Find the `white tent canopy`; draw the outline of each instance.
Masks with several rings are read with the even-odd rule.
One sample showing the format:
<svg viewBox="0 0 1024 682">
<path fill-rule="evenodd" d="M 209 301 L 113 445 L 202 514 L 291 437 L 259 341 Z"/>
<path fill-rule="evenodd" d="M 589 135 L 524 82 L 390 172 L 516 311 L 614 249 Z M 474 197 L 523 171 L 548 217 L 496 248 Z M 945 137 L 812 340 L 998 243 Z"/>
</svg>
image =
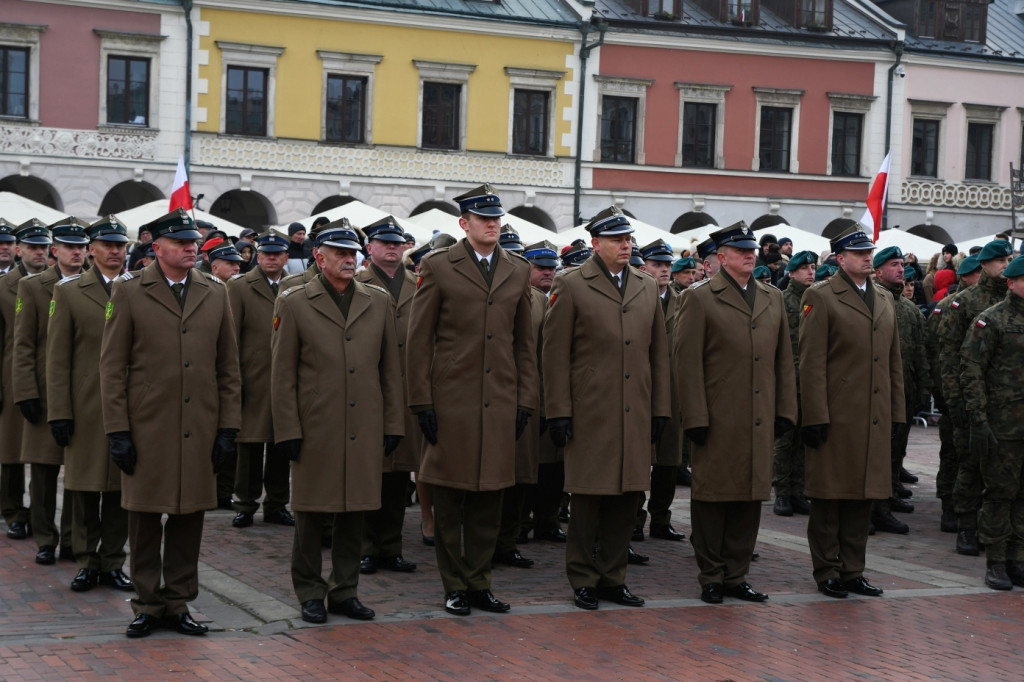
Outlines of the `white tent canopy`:
<svg viewBox="0 0 1024 682">
<path fill-rule="evenodd" d="M 357 200 L 353 200 L 345 204 L 297 221 L 307 227 L 307 232 L 316 218 L 323 216 L 332 222 L 346 217 L 353 226 L 361 229 L 389 215 L 386 211 L 375 208 Z M 416 244 L 423 244 L 431 238 L 431 230 L 422 226 L 411 220 L 393 216 L 402 229 L 416 237 Z M 287 232 L 287 224 L 279 228 L 282 232 Z"/>
<path fill-rule="evenodd" d="M 673 248 L 674 253 L 679 254 L 682 249 L 690 249 L 690 239 L 683 234 L 673 234 L 668 231 L 636 219 L 626 216 L 635 231 L 633 235 L 638 246 L 642 247 L 661 238 Z M 592 237 L 583 224 L 557 234 L 557 236 L 563 239 L 565 244 L 570 243 L 576 239 L 583 239 L 589 246 Z M 708 230 L 716 229 L 713 225 Z"/>
<path fill-rule="evenodd" d="M 787 237 L 793 241 L 793 253 L 807 250 L 819 255 L 830 248 L 829 240 L 821 236 L 787 224 L 779 224 L 754 231 L 755 239 L 759 240 L 766 233 L 774 235 L 778 240 Z M 696 245 L 708 238 L 712 232 L 719 230 L 719 226 L 710 225 L 680 233 L 675 236 L 685 240 L 685 247 L 695 253 Z"/>
<path fill-rule="evenodd" d="M 560 247 L 568 244 L 571 240 L 561 239 L 565 233 L 559 234 L 511 214 L 507 214 L 501 218 L 502 224 L 508 224 L 516 230 L 524 246 L 546 240 Z M 465 236 L 465 232 L 459 224 L 459 217 L 435 208 L 407 219 L 428 231 L 438 230 L 459 239 Z"/>
<path fill-rule="evenodd" d="M 48 225 L 54 223 L 67 215 L 62 212 L 11 192 L 0 192 L 0 217 L 16 226 L 35 218 Z"/>
<path fill-rule="evenodd" d="M 890 246 L 898 246 L 904 254 L 913 252 L 917 257 L 919 262 L 926 265 L 932 255 L 941 251 L 943 244 L 903 231 L 890 229 L 881 231 L 875 246 L 880 249 Z"/>
<path fill-rule="evenodd" d="M 137 239 L 138 231 L 141 226 L 165 215 L 169 212 L 169 199 L 160 199 L 114 214 L 126 225 L 130 239 Z M 205 220 L 230 236 L 238 236 L 244 227 L 235 224 L 201 210 L 196 210 L 188 212 L 197 220 Z"/>
</svg>

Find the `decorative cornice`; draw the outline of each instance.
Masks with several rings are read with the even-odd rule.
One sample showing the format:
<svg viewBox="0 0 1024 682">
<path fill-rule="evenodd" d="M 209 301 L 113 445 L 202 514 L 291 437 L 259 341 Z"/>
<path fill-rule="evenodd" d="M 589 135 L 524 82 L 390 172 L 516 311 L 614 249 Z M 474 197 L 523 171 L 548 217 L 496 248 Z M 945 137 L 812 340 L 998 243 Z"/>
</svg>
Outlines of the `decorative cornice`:
<svg viewBox="0 0 1024 682">
<path fill-rule="evenodd" d="M 152 160 L 156 158 L 157 148 L 157 131 L 146 129 L 128 132 L 125 128 L 111 133 L 97 131 L 79 130 L 23 125 L 18 126 L 0 125 L 0 154 L 27 154 L 87 158 L 99 158 L 133 160 Z"/>
<path fill-rule="evenodd" d="M 911 180 L 901 183 L 901 202 L 905 204 L 959 208 L 980 209 L 1010 210 L 1012 202 L 1012 194 L 1009 188 L 995 184 L 961 184 Z"/>
</svg>

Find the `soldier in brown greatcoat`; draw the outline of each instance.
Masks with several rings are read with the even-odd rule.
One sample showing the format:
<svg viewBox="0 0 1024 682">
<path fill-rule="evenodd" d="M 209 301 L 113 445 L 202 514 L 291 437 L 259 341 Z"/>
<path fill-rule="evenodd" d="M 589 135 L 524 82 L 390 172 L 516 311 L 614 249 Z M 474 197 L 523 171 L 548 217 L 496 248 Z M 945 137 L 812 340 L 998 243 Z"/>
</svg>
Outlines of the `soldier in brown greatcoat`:
<svg viewBox="0 0 1024 682">
<path fill-rule="evenodd" d="M 111 282 L 121 274 L 126 259 L 127 229 L 113 215 L 91 224 L 87 231 L 94 268 L 80 275 L 65 279 L 54 288 L 47 334 L 47 415 L 54 440 L 64 450 L 65 466 L 64 487 L 71 492 L 73 507 L 72 546 L 79 569 L 71 584 L 72 591 L 85 592 L 101 583 L 123 591 L 133 591 L 133 584 L 123 571 L 128 530 L 128 513 L 122 508 L 120 472 L 109 458 L 102 418 L 98 365 Z"/>
<path fill-rule="evenodd" d="M 328 611 L 364 621 L 376 614 L 356 597 L 364 513 L 380 507 L 382 459 L 395 451 L 404 431 L 403 389 L 393 301 L 388 293 L 373 285 L 354 282 L 356 254 L 360 247 L 355 231 L 346 226 L 326 227 L 316 235 L 316 259 L 322 273 L 303 286 L 290 288 L 278 298 L 273 322 L 271 399 L 275 440 L 292 462 L 293 503 L 296 524 L 290 572 L 304 621 L 325 623 Z M 331 575 L 326 581 L 322 576 L 321 533 L 326 522 L 332 524 Z"/>
<path fill-rule="evenodd" d="M 455 245 L 434 251 L 421 259 L 417 292 L 414 298 L 407 348 L 409 403 L 417 416 L 426 441 L 419 477 L 434 487 L 435 547 L 445 594 L 445 610 L 456 615 L 468 615 L 472 606 L 496 613 L 511 608 L 490 593 L 491 563 L 500 522 L 502 490 L 515 484 L 515 440 L 522 434 L 537 403 L 536 351 L 532 332 L 529 266 L 523 259 L 508 254 L 498 245 L 501 215 L 505 215 L 497 196 L 486 184 L 457 198 L 461 211 L 460 224 L 468 236 Z"/>
<path fill-rule="evenodd" d="M 242 384 L 242 427 L 237 437 L 238 455 L 235 476 L 236 515 L 232 523 L 237 529 L 251 526 L 264 489 L 263 516 L 265 522 L 294 527 L 294 519 L 286 507 L 289 500 L 289 466 L 287 457 L 275 447 L 272 421 L 270 387 L 272 322 L 275 302 L 281 288 L 283 269 L 287 259 L 288 239 L 280 233 L 271 231 L 257 237 L 257 267 L 228 281 L 227 288 L 238 343 Z"/>
<path fill-rule="evenodd" d="M 123 275 L 114 285 L 107 312 L 100 359 L 100 380 L 104 422 L 111 458 L 122 471 L 122 504 L 129 512 L 129 540 L 131 551 L 131 573 L 138 597 L 131 601 L 135 617 L 126 630 L 127 637 L 147 637 L 163 618 L 184 635 L 204 635 L 208 629 L 190 616 L 187 604 L 198 596 L 198 564 L 205 510 L 217 508 L 215 472 L 235 459 L 235 435 L 241 424 L 238 352 L 226 289 L 219 280 L 194 270 L 199 234 L 187 213 L 180 209 L 150 223 L 156 261 L 137 276 Z"/>
<path fill-rule="evenodd" d="M 21 225 L 13 232 L 17 240 L 16 251 L 22 262 L 0 277 L 0 319 L 3 325 L 2 374 L 2 391 L 0 397 L 8 403 L 8 409 L 0 412 L 0 508 L 8 526 L 7 537 L 14 539 L 26 539 L 28 532 L 29 509 L 24 505 L 25 483 L 25 466 L 21 459 L 21 441 L 24 418 L 19 410 L 13 409 L 13 340 L 18 281 L 27 275 L 41 272 L 46 267 L 47 253 L 51 239 L 47 227 L 34 218 Z"/>
<path fill-rule="evenodd" d="M 53 290 L 58 281 L 79 274 L 84 264 L 88 239 L 85 234 L 86 225 L 75 217 L 67 217 L 50 226 L 57 263 L 40 274 L 24 277 L 18 281 L 18 298 L 15 309 L 13 372 L 13 397 L 26 421 L 22 426 L 21 461 L 31 465 L 30 506 L 31 523 L 38 547 L 36 562 L 43 565 L 55 563 L 55 549 L 59 543 L 61 559 L 72 560 L 71 533 L 72 504 L 69 490 L 64 491 L 59 531 L 55 523 L 58 482 L 64 451 L 54 442 L 46 417 L 46 353 L 47 321 Z"/>
</svg>

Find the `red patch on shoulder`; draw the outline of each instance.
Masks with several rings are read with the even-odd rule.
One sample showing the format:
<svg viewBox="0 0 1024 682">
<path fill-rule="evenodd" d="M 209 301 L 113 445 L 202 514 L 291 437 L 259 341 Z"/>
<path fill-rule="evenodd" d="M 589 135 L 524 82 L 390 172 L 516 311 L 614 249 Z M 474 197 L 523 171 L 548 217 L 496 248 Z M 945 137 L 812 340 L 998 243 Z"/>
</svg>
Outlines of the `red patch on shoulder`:
<svg viewBox="0 0 1024 682">
<path fill-rule="evenodd" d="M 803 315 L 806 316 L 810 313 L 814 305 L 806 304 L 803 307 Z"/>
<path fill-rule="evenodd" d="M 553 306 L 558 296 L 558 294 L 551 294 L 549 298 L 549 305 Z"/>
<path fill-rule="evenodd" d="M 277 330 L 278 330 L 280 323 L 280 318 L 279 316 L 275 316 L 273 322 L 275 332 Z"/>
<path fill-rule="evenodd" d="M 422 283 L 424 278 L 421 276 L 420 275 L 417 279 L 417 281 L 416 288 L 419 289 Z"/>
</svg>

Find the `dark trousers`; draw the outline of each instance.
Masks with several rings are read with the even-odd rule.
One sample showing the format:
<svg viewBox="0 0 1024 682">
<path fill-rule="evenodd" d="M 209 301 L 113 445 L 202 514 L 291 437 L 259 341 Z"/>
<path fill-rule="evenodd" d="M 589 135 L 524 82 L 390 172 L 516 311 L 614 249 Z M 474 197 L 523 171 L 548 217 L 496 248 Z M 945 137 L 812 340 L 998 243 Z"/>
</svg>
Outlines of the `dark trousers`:
<svg viewBox="0 0 1024 682">
<path fill-rule="evenodd" d="M 728 588 L 745 582 L 755 545 L 760 523 L 761 501 L 737 501 L 715 502 L 691 500 L 691 540 L 699 570 L 698 581 L 701 586 L 717 582 Z"/>
<path fill-rule="evenodd" d="M 491 587 L 491 563 L 495 548 L 501 520 L 503 491 L 468 491 L 434 484 L 435 548 L 439 572 L 446 593 L 461 590 L 485 590 Z"/>
<path fill-rule="evenodd" d="M 532 518 L 530 522 L 535 538 L 542 537 L 560 528 L 558 513 L 564 485 L 564 462 L 559 462 L 539 464 L 538 473 L 538 481 L 535 486 L 531 486 L 527 493 L 527 498 L 524 508 L 524 518 L 532 512 Z"/>
<path fill-rule="evenodd" d="M 71 531 L 73 511 L 73 505 L 69 491 L 65 490 L 63 496 L 59 532 L 56 522 L 56 508 L 58 484 L 61 465 L 55 465 L 32 463 L 30 467 L 30 520 L 37 544 L 40 548 L 45 546 L 67 548 L 71 547 Z"/>
<path fill-rule="evenodd" d="M 773 455 L 773 487 L 776 497 L 795 496 L 804 494 L 805 449 L 800 434 L 800 427 L 798 425 L 790 431 L 774 440 Z"/>
<path fill-rule="evenodd" d="M 958 466 L 957 453 L 954 441 L 954 430 L 952 422 L 948 415 L 944 414 L 939 419 L 938 425 L 940 441 L 939 460 L 939 468 L 936 477 L 936 496 L 941 499 L 952 498 Z"/>
<path fill-rule="evenodd" d="M 872 506 L 872 500 L 847 500 L 813 499 L 807 529 L 807 533 L 812 562 L 814 580 L 818 583 L 831 578 L 838 578 L 845 581 L 862 576 L 865 567 L 868 530 Z"/>
<path fill-rule="evenodd" d="M 128 512 L 121 507 L 121 491 L 104 492 L 84 491 L 72 491 L 73 514 L 72 531 L 72 548 L 79 568 L 107 572 L 122 568 L 126 559 L 125 547 L 128 537 Z"/>
<path fill-rule="evenodd" d="M 641 498 L 641 492 L 628 492 L 616 495 L 588 495 L 573 493 L 571 497 L 571 507 L 566 546 L 566 568 L 568 579 L 573 590 L 583 587 L 617 587 L 625 584 L 629 543 L 636 516 L 636 511 Z"/>
<path fill-rule="evenodd" d="M 343 601 L 357 596 L 360 556 L 364 518 L 364 512 L 350 512 L 332 513 L 295 511 L 296 522 L 291 561 L 291 576 L 296 595 L 300 603 L 312 600 L 327 600 L 329 606 L 337 606 Z M 322 576 L 322 549 L 321 540 L 325 523 L 332 526 L 331 571 L 326 581 Z"/>
<path fill-rule="evenodd" d="M 263 500 L 263 515 L 271 514 L 283 510 L 289 502 L 289 486 L 290 468 L 288 459 L 274 444 L 252 443 L 237 443 L 237 461 L 234 480 L 234 493 L 237 500 L 234 504 L 235 511 L 254 514 L 259 507 L 259 499 L 265 488 L 266 494 Z"/>
<path fill-rule="evenodd" d="M 25 483 L 25 465 L 21 463 L 0 465 L 0 509 L 7 525 L 17 522 L 24 523 L 28 521 L 29 509 L 24 505 Z"/>
<path fill-rule="evenodd" d="M 148 614 L 156 617 L 173 616 L 188 612 L 187 604 L 198 596 L 198 565 L 205 511 L 188 514 L 168 514 L 164 522 L 164 514 L 129 511 L 129 534 L 131 574 L 137 596 L 131 602 L 135 614 Z"/>
<path fill-rule="evenodd" d="M 530 489 L 534 487 L 534 484 L 517 483 L 512 487 L 504 490 L 503 495 L 501 519 L 495 550 L 497 554 L 516 550 L 516 539 L 520 529 L 526 498 Z"/>
<path fill-rule="evenodd" d="M 381 559 L 402 555 L 402 531 L 406 510 L 407 489 L 410 479 L 408 471 L 382 473 L 381 486 L 381 508 L 365 513 L 362 546 L 362 555 L 383 558 Z"/>
<path fill-rule="evenodd" d="M 979 457 L 971 453 L 969 442 L 969 429 L 959 429 L 954 427 L 954 440 L 958 463 L 956 479 L 953 491 L 954 504 L 960 530 L 977 528 L 977 514 L 980 509 L 981 503 L 982 484 Z"/>
<path fill-rule="evenodd" d="M 664 466 L 654 465 L 651 470 L 651 487 L 649 500 L 645 500 L 647 496 L 641 491 L 636 520 L 636 526 L 643 527 L 649 514 L 652 526 L 666 526 L 670 524 L 671 518 L 670 507 L 674 498 L 678 466 Z M 643 507 L 645 501 L 647 501 L 647 511 Z"/>
<path fill-rule="evenodd" d="M 978 517 L 979 538 L 985 545 L 985 556 L 988 561 L 1024 561 L 1024 486 L 1021 481 L 1024 470 L 1024 441 L 1000 438 L 997 446 L 991 446 L 980 457 L 980 468 L 984 484 L 984 490 L 981 508 Z"/>
</svg>

